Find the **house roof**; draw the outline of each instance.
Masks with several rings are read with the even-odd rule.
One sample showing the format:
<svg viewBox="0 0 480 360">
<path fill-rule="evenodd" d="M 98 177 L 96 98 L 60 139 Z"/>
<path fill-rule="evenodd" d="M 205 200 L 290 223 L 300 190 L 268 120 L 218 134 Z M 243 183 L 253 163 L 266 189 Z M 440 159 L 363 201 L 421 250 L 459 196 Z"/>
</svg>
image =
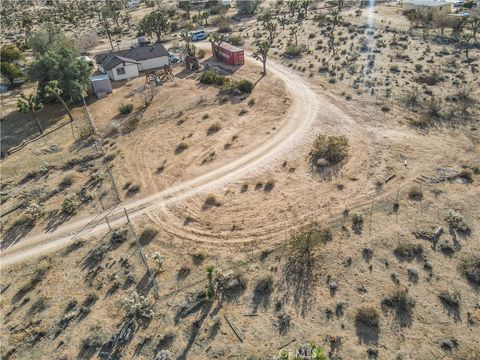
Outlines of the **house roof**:
<svg viewBox="0 0 480 360">
<path fill-rule="evenodd" d="M 123 62 L 133 63 L 137 63 L 140 61 L 160 57 L 168 56 L 168 52 L 165 47 L 161 44 L 155 44 L 147 46 L 142 46 L 108 53 L 100 54 L 95 57 L 97 64 L 100 64 L 105 70 L 109 70 Z"/>
<path fill-rule="evenodd" d="M 426 6 L 431 7 L 442 6 L 451 5 L 451 4 L 441 0 L 404 0 L 403 3 L 412 4 L 412 5 L 421 6 Z"/>
</svg>

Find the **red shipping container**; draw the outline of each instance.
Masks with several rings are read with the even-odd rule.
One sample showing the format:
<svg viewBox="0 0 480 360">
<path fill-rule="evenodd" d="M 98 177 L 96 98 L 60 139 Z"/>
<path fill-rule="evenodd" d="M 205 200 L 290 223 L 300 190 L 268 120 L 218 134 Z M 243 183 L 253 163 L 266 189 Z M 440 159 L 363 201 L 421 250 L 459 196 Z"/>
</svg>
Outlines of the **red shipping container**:
<svg viewBox="0 0 480 360">
<path fill-rule="evenodd" d="M 231 65 L 243 65 L 244 63 L 244 53 L 243 49 L 241 49 L 225 42 L 223 42 L 219 45 L 218 49 L 219 53 L 219 57 L 225 62 Z"/>
</svg>

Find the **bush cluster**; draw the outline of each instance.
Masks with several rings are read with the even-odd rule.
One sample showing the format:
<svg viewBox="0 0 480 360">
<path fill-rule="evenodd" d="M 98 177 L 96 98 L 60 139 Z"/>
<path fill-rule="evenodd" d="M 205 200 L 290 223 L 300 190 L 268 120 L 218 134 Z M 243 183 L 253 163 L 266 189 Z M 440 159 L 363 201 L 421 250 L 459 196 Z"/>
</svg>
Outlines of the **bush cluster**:
<svg viewBox="0 0 480 360">
<path fill-rule="evenodd" d="M 226 80 L 225 76 L 217 74 L 215 71 L 211 70 L 205 70 L 200 76 L 199 80 L 201 83 L 211 85 L 209 84 L 222 85 L 226 82 Z"/>
<path fill-rule="evenodd" d="M 133 104 L 129 103 L 125 104 L 121 104 L 118 109 L 121 114 L 128 114 L 132 112 L 133 110 Z"/>
<path fill-rule="evenodd" d="M 310 154 L 311 160 L 315 162 L 320 159 L 324 159 L 333 165 L 337 164 L 344 160 L 348 156 L 349 148 L 349 142 L 347 137 L 343 135 L 339 136 L 335 136 L 319 135 L 314 143 L 313 149 Z"/>
</svg>

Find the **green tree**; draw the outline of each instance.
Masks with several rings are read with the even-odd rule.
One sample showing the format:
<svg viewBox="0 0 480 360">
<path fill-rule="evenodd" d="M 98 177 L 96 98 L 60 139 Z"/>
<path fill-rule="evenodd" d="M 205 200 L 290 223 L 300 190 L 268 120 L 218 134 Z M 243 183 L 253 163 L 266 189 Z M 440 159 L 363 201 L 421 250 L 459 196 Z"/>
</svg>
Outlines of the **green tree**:
<svg viewBox="0 0 480 360">
<path fill-rule="evenodd" d="M 43 105 L 37 95 L 31 94 L 27 97 L 26 95 L 22 93 L 19 98 L 17 103 L 17 107 L 20 112 L 27 113 L 32 113 L 33 116 L 36 122 L 36 124 L 40 133 L 43 134 L 43 129 L 36 113 L 42 109 Z"/>
<path fill-rule="evenodd" d="M 236 4 L 239 13 L 243 15 L 253 15 L 256 11 L 261 2 L 260 0 L 244 0 L 240 1 L 237 1 L 237 6 Z"/>
<path fill-rule="evenodd" d="M 214 267 L 213 265 L 209 265 L 206 269 L 208 281 L 208 285 L 206 293 L 207 299 L 212 300 L 215 296 L 215 290 L 213 280 L 214 271 Z"/>
<path fill-rule="evenodd" d="M 55 47 L 73 46 L 73 42 L 62 33 L 60 28 L 50 23 L 46 23 L 41 26 L 40 29 L 33 33 L 29 41 L 29 46 L 32 48 L 34 55 L 39 54 L 45 54 L 49 50 Z"/>
<path fill-rule="evenodd" d="M 22 75 L 18 62 L 24 58 L 21 52 L 16 46 L 12 45 L 3 45 L 0 51 L 0 69 L 1 75 L 13 85 L 14 79 Z"/>
<path fill-rule="evenodd" d="M 87 63 L 79 58 L 79 52 L 72 46 L 55 47 L 44 54 L 38 54 L 35 58 L 30 67 L 28 72 L 29 76 L 32 81 L 38 81 L 39 94 L 41 98 L 45 98 L 45 86 L 52 81 L 56 81 L 65 101 L 76 100 L 81 99 L 89 84 L 90 68 Z"/>
<path fill-rule="evenodd" d="M 179 8 L 186 12 L 186 18 L 189 19 L 190 19 L 190 12 L 192 9 L 192 7 L 190 1 L 181 1 L 179 5 Z"/>
<path fill-rule="evenodd" d="M 169 29 L 169 19 L 167 14 L 161 10 L 157 10 L 145 16 L 140 22 L 139 27 L 140 31 L 144 33 L 149 36 L 155 35 L 157 39 L 157 43 L 161 41 L 161 36 L 166 33 Z"/>
<path fill-rule="evenodd" d="M 271 43 L 268 41 L 263 41 L 258 44 L 256 48 L 256 52 L 253 55 L 254 58 L 261 61 L 263 65 L 263 73 L 265 76 L 266 72 L 266 64 L 269 52 L 271 47 Z"/>
<path fill-rule="evenodd" d="M 51 80 L 46 85 L 45 84 L 44 91 L 47 96 L 52 96 L 56 98 L 62 105 L 65 109 L 66 110 L 70 120 L 70 122 L 73 122 L 73 117 L 68 106 L 61 96 L 63 92 L 61 88 L 59 88 L 59 82 L 56 80 Z"/>
</svg>

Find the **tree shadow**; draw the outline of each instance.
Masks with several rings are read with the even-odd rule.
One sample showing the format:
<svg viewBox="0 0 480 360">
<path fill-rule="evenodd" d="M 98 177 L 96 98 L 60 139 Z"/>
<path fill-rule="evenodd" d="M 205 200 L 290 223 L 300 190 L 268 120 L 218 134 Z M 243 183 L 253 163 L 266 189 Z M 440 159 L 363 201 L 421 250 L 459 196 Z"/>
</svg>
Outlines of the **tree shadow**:
<svg viewBox="0 0 480 360">
<path fill-rule="evenodd" d="M 187 359 L 188 354 L 196 339 L 200 331 L 202 325 L 209 313 L 212 306 L 212 302 L 208 301 L 203 304 L 199 318 L 192 323 L 190 330 L 190 335 L 187 344 L 180 355 L 178 356 L 177 360 L 183 360 Z"/>
<path fill-rule="evenodd" d="M 69 124 L 69 120 L 59 125 L 57 123 L 63 119 L 66 114 L 60 104 L 52 104 L 47 106 L 41 111 L 35 114 L 38 118 L 44 131 L 43 135 L 39 131 L 36 122 L 30 112 L 28 114 L 15 111 L 9 113 L 0 120 L 0 146 L 2 155 L 15 153 L 23 148 L 28 144 L 48 135 L 56 131 Z M 49 128 L 55 125 L 58 125 L 52 129 Z"/>
<path fill-rule="evenodd" d="M 378 343 L 379 335 L 379 331 L 378 327 L 372 327 L 359 320 L 355 320 L 355 327 L 357 336 L 359 339 L 360 343 L 371 344 L 376 344 Z"/>
<path fill-rule="evenodd" d="M 288 258 L 287 263 L 283 271 L 280 283 L 280 290 L 283 291 L 283 295 L 284 301 L 288 301 L 288 299 L 292 299 L 294 304 L 303 316 L 312 304 L 314 299 L 315 285 L 315 277 L 314 275 L 316 266 L 314 257 L 312 251 L 309 249 L 292 255 Z"/>
<path fill-rule="evenodd" d="M 25 224 L 15 225 L 11 226 L 6 232 L 0 242 L 0 250 L 4 250 L 9 247 L 15 244 L 28 234 L 32 230 L 34 226 L 32 223 L 23 223 Z"/>
<path fill-rule="evenodd" d="M 64 223 L 73 217 L 72 216 L 72 215 L 64 212 L 60 210 L 51 216 L 50 216 L 49 220 L 45 226 L 44 229 L 45 232 L 53 232 Z"/>
<path fill-rule="evenodd" d="M 142 295 L 147 296 L 150 291 L 153 287 L 155 282 L 154 276 L 150 274 L 151 273 L 147 270 L 143 276 L 137 284 L 136 289 L 137 293 Z"/>
<path fill-rule="evenodd" d="M 138 322 L 133 318 L 125 318 L 118 327 L 118 329 L 107 342 L 103 344 L 100 350 L 100 359 L 119 359 L 123 357 L 122 355 L 123 351 L 127 348 L 130 343 L 135 335 L 138 328 Z"/>
</svg>

